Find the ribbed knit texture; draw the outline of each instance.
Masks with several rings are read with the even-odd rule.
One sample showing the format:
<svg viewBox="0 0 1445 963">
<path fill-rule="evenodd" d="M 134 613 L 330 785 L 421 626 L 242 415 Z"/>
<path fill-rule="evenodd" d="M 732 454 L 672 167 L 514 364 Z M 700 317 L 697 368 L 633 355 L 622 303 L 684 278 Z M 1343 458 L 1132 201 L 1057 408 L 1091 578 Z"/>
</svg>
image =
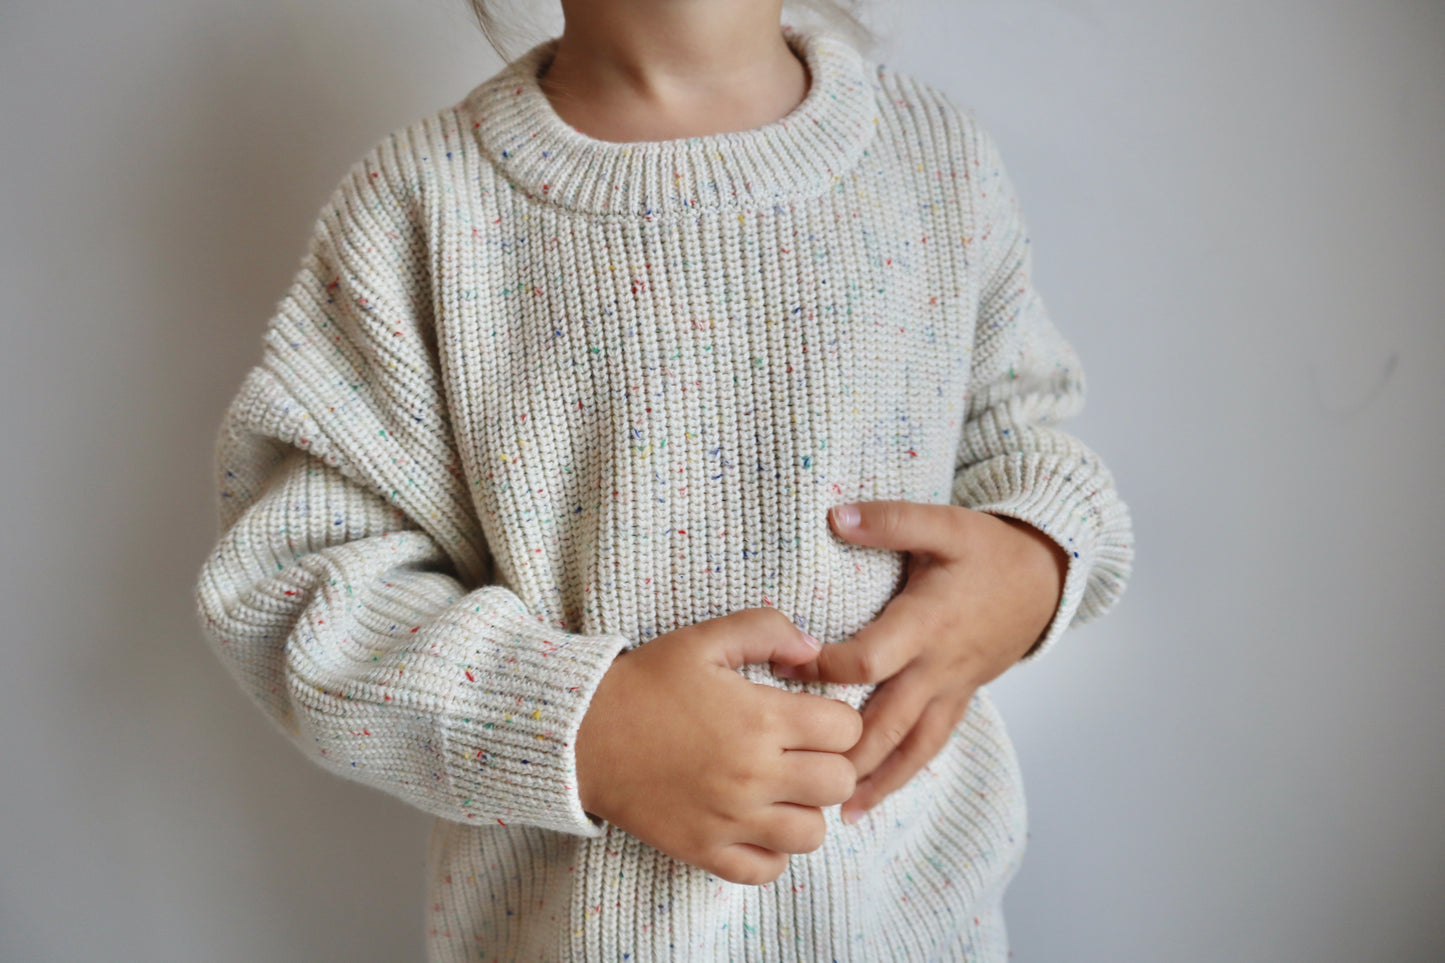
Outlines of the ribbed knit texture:
<svg viewBox="0 0 1445 963">
<path fill-rule="evenodd" d="M 454 104 L 391 134 L 352 167 L 323 208 L 299 271 L 267 327 L 263 354 L 229 407 L 218 443 L 221 540 L 199 576 L 198 605 L 213 647 L 256 704 L 324 768 L 389 792 L 438 817 L 429 847 L 429 960 L 997 960 L 1007 955 L 999 899 L 1023 852 L 1025 812 L 1015 753 L 985 692 L 931 765 L 853 828 L 830 809 L 828 841 L 768 886 L 742 887 L 676 861 L 582 812 L 574 779 L 573 738 L 598 681 L 618 653 L 679 627 L 754 606 L 776 606 L 825 643 L 842 641 L 873 619 L 902 584 L 903 554 L 845 544 L 826 525 L 830 505 L 873 498 L 959 504 L 1021 518 L 1048 533 L 1071 553 L 1063 600 L 1041 649 L 1118 599 L 1132 559 L 1130 519 L 1100 459 L 1055 425 L 1080 408 L 1084 386 L 1076 357 L 1051 324 L 1031 280 L 1027 232 L 994 141 L 936 88 L 864 58 L 837 36 L 784 29 L 811 74 L 806 100 L 782 120 L 745 132 L 632 145 L 595 141 L 563 123 L 534 79 L 556 44 L 546 40 Z M 869 687 L 786 683 L 751 665 L 751 680 L 864 704 Z"/>
</svg>

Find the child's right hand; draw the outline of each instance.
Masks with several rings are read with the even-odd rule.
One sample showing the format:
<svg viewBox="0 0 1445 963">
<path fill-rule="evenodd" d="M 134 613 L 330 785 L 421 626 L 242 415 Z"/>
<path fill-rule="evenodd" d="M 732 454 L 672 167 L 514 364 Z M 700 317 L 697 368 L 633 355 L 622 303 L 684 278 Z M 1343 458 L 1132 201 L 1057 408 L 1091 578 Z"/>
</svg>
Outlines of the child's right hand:
<svg viewBox="0 0 1445 963">
<path fill-rule="evenodd" d="M 776 879 L 787 867 L 788 854 L 814 851 L 825 841 L 825 822 L 820 808 L 847 801 L 855 789 L 855 769 L 844 754 L 862 735 L 862 715 L 844 702 L 754 683 L 736 671 L 744 664 L 768 662 L 795 665 L 811 661 L 819 650 L 776 608 L 752 608 L 674 630 L 618 657 L 602 678 L 580 726 L 575 747 L 579 794 L 584 808 L 667 854 L 733 882 L 757 885 Z"/>
</svg>

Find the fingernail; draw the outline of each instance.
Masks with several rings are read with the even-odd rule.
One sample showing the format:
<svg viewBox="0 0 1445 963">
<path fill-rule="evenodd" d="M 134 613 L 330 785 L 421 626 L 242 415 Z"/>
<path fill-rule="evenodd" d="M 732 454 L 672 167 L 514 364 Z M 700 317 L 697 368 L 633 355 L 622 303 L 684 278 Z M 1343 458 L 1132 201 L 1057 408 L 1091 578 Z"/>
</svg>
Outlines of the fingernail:
<svg viewBox="0 0 1445 963">
<path fill-rule="evenodd" d="M 816 649 L 821 649 L 822 643 L 816 638 L 810 634 L 803 632 L 803 636 L 810 646 Z"/>
<path fill-rule="evenodd" d="M 777 677 L 788 679 L 794 679 L 797 675 L 797 671 L 795 667 L 790 665 L 775 666 L 772 673 Z"/>
<path fill-rule="evenodd" d="M 841 817 L 844 823 L 848 825 L 855 825 L 861 813 L 859 810 L 849 810 L 845 809 L 841 811 Z"/>
<path fill-rule="evenodd" d="M 834 522 L 839 526 L 845 528 L 851 528 L 856 526 L 861 518 L 858 508 L 852 504 L 846 504 L 833 507 Z"/>
</svg>

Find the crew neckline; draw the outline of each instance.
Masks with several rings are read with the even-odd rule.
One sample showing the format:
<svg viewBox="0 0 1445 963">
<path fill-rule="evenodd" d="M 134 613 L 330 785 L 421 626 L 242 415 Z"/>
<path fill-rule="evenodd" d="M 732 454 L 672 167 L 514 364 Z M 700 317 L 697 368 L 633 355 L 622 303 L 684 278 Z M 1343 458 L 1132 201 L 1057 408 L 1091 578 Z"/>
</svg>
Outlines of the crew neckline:
<svg viewBox="0 0 1445 963">
<path fill-rule="evenodd" d="M 554 55 L 560 36 L 542 40 L 471 92 L 464 100 L 476 139 L 507 180 L 533 199 L 592 214 L 658 216 L 740 207 L 814 196 L 826 190 L 861 158 L 879 123 L 872 79 L 864 56 L 843 38 L 820 30 L 802 30 L 783 23 L 783 37 L 807 65 L 811 85 L 802 101 L 784 116 L 765 125 L 740 131 L 656 141 L 616 142 L 594 138 L 569 125 L 558 115 L 538 80 L 538 72 Z"/>
</svg>

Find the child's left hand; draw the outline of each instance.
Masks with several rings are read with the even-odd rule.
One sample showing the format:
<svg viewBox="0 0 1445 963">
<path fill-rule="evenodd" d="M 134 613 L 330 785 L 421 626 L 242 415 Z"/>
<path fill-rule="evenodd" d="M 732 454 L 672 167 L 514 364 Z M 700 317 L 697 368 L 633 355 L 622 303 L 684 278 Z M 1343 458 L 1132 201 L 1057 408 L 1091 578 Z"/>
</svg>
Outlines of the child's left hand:
<svg viewBox="0 0 1445 963">
<path fill-rule="evenodd" d="M 853 797 L 843 804 L 843 818 L 850 823 L 905 783 L 937 754 L 963 716 L 976 689 L 998 677 L 1031 649 L 1048 627 L 1057 609 L 1068 562 L 1063 550 L 1047 536 L 1023 522 L 951 505 L 882 500 L 856 503 L 858 522 L 849 526 L 836 505 L 829 515 L 834 531 L 849 542 L 909 552 L 906 584 L 877 617 L 846 642 L 826 645 L 814 661 L 794 667 L 774 669 L 776 675 L 808 681 L 878 685 L 863 709 L 864 734 L 847 754 L 859 777 Z"/>
</svg>

